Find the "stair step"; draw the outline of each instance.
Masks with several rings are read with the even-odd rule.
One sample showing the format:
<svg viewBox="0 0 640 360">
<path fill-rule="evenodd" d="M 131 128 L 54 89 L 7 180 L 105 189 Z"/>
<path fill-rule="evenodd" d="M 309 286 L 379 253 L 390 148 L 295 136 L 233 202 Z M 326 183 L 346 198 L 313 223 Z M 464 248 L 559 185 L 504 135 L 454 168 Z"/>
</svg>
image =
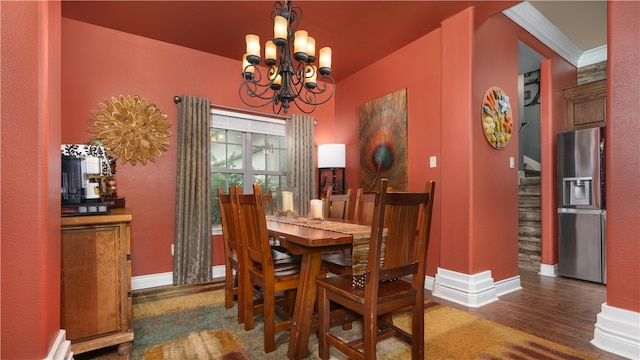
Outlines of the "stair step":
<svg viewBox="0 0 640 360">
<path fill-rule="evenodd" d="M 541 235 L 541 227 L 539 226 L 519 226 L 518 231 L 519 236 L 523 236 L 523 235 L 535 237 L 540 237 Z"/>
<path fill-rule="evenodd" d="M 535 254 L 540 255 L 541 248 L 541 244 L 539 242 L 535 242 L 519 241 L 519 252 L 522 253 Z"/>
<path fill-rule="evenodd" d="M 520 209 L 518 218 L 519 220 L 519 224 L 529 221 L 534 222 L 538 222 L 538 224 L 541 220 L 541 213 L 540 211 L 536 211 Z"/>
<path fill-rule="evenodd" d="M 519 179 L 519 184 L 522 185 L 540 185 L 541 183 L 541 177 L 537 176 L 539 177 L 524 177 Z"/>
<path fill-rule="evenodd" d="M 541 186 L 536 186 L 529 185 L 525 186 L 519 186 L 518 191 L 519 196 L 540 196 L 541 194 Z"/>
<path fill-rule="evenodd" d="M 519 199 L 519 211 L 534 211 L 541 208 L 541 199 L 521 199 L 523 198 Z"/>
</svg>

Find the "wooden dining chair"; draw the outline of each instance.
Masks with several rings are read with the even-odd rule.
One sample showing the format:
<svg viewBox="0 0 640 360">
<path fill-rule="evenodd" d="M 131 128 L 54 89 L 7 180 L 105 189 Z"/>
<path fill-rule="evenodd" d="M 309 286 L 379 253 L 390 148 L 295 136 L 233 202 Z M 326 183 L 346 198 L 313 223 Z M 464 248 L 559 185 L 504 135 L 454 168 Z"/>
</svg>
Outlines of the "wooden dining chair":
<svg viewBox="0 0 640 360">
<path fill-rule="evenodd" d="M 325 208 L 325 219 L 348 220 L 352 194 L 352 189 L 348 189 L 345 194 L 334 194 L 330 188 L 327 192 Z M 351 252 L 348 250 L 337 251 L 323 254 L 322 259 L 322 266 L 330 272 L 336 274 L 350 273 L 351 269 Z"/>
<path fill-rule="evenodd" d="M 325 219 L 329 219 L 348 220 L 352 193 L 352 189 L 348 189 L 345 194 L 333 194 L 331 188 L 327 192 L 325 211 Z M 351 272 L 351 252 L 348 250 L 337 251 L 323 254 L 322 259 L 322 266 L 330 272 L 336 274 L 343 274 Z"/>
<path fill-rule="evenodd" d="M 329 359 L 331 345 L 352 359 L 376 359 L 376 343 L 380 340 L 393 336 L 412 346 L 412 360 L 424 360 L 424 287 L 427 253 L 433 205 L 435 182 L 427 182 L 425 192 L 418 193 L 398 192 L 387 192 L 387 179 L 381 179 L 378 188 L 378 199 L 375 208 L 369 247 L 366 272 L 357 282 L 351 274 L 340 275 L 316 280 L 318 287 L 319 329 L 319 355 L 321 359 Z M 330 331 L 330 310 L 332 301 L 363 316 L 363 334 L 360 340 L 345 341 Z M 392 312 L 411 305 L 412 313 L 411 332 L 404 331 L 388 321 Z M 382 255 L 383 234 L 388 245 Z M 389 221 L 385 229 L 385 215 Z M 364 287 L 357 286 L 360 282 Z"/>
<path fill-rule="evenodd" d="M 237 298 L 238 304 L 238 323 L 244 323 L 244 313 L 242 309 L 243 299 L 243 295 L 239 288 L 239 279 L 241 268 L 240 262 L 241 256 L 240 228 L 237 219 L 238 215 L 237 198 L 238 187 L 230 186 L 228 195 L 219 186 L 217 190 L 222 228 L 222 233 L 225 257 L 225 308 L 232 308 L 234 299 Z"/>
<path fill-rule="evenodd" d="M 245 330 L 251 330 L 254 326 L 254 314 L 263 313 L 264 321 L 264 351 L 268 353 L 275 350 L 275 333 L 291 328 L 291 321 L 295 291 L 298 286 L 300 278 L 300 262 L 278 263 L 274 262 L 273 251 L 270 245 L 266 222 L 266 214 L 259 184 L 253 184 L 253 194 L 237 194 L 243 244 L 243 254 L 246 266 L 244 284 L 248 284 L 243 289 L 245 299 L 244 308 L 244 320 Z M 283 302 L 277 304 L 276 294 L 282 294 Z M 257 294 L 253 291 L 256 286 L 260 288 L 261 292 Z M 258 301 L 253 301 L 255 295 L 263 297 Z M 276 321 L 276 311 L 282 320 Z"/>
<path fill-rule="evenodd" d="M 334 194 L 330 188 L 327 192 L 326 200 L 325 213 L 325 219 L 340 219 L 345 220 L 349 218 L 349 213 L 351 201 L 352 193 L 352 189 L 348 189 L 345 194 Z"/>
</svg>

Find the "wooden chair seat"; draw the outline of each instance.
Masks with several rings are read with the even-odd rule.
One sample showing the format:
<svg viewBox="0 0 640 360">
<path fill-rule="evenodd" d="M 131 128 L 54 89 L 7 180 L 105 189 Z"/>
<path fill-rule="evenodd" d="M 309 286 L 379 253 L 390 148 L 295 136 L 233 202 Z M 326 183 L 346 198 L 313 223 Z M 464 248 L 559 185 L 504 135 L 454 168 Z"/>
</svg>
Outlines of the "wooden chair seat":
<svg viewBox="0 0 640 360">
<path fill-rule="evenodd" d="M 322 267 L 328 271 L 334 274 L 351 274 L 353 263 L 351 253 L 347 251 L 341 251 L 339 252 L 334 252 L 323 254 L 322 259 Z"/>
<path fill-rule="evenodd" d="M 350 300 L 351 302 L 347 307 L 361 314 L 364 309 L 365 300 L 363 288 L 354 288 L 352 285 L 353 278 L 351 274 L 344 274 L 342 275 L 332 276 L 322 280 L 328 287 L 332 287 L 336 292 L 340 296 Z M 379 309 L 385 308 L 387 304 L 392 303 L 398 299 L 415 296 L 416 290 L 412 286 L 410 282 L 402 279 L 381 282 L 376 297 L 376 304 Z"/>
</svg>

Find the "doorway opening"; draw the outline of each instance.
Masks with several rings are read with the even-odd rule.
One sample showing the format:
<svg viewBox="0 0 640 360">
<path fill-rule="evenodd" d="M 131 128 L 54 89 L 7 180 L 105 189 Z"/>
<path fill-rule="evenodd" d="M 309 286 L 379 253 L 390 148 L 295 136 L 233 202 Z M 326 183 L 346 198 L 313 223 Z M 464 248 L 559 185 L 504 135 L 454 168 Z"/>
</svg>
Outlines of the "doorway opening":
<svg viewBox="0 0 640 360">
<path fill-rule="evenodd" d="M 540 121 L 540 64 L 545 58 L 521 42 L 519 42 L 518 68 L 519 72 L 518 83 L 518 173 L 519 194 L 518 219 L 519 268 L 530 270 L 539 271 L 541 256 L 541 157 L 540 146 L 541 142 Z"/>
</svg>

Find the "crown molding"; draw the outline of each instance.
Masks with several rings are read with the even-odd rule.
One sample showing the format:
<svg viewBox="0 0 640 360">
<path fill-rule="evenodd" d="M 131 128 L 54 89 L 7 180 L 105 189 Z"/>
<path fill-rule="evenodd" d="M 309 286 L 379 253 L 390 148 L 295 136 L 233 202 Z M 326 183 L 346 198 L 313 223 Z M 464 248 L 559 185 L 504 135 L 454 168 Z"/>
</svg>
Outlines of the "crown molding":
<svg viewBox="0 0 640 360">
<path fill-rule="evenodd" d="M 607 60 L 607 46 L 606 44 L 599 47 L 588 50 L 584 52 L 579 61 L 579 67 L 583 67 L 589 65 L 605 61 Z"/>
<path fill-rule="evenodd" d="M 599 62 L 607 60 L 607 49 L 606 45 L 586 51 L 584 51 L 580 48 L 545 17 L 533 6 L 528 1 L 524 1 L 502 12 L 504 14 L 551 49 L 559 55 L 577 68 Z"/>
</svg>

